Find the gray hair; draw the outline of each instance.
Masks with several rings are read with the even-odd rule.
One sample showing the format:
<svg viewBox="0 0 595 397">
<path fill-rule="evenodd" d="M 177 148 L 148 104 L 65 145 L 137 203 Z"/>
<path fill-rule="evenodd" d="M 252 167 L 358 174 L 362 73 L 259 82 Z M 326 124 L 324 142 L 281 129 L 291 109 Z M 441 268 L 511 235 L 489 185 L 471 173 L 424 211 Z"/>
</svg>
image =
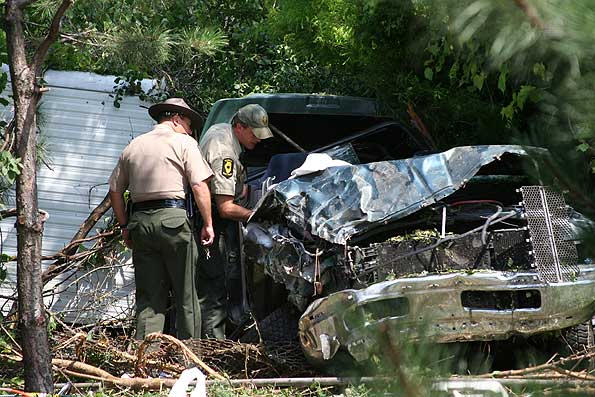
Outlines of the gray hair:
<svg viewBox="0 0 595 397">
<path fill-rule="evenodd" d="M 161 122 L 170 120 L 175 116 L 177 115 L 180 116 L 180 113 L 174 112 L 163 112 L 159 114 L 158 118 L 158 122 L 161 123 Z"/>
</svg>

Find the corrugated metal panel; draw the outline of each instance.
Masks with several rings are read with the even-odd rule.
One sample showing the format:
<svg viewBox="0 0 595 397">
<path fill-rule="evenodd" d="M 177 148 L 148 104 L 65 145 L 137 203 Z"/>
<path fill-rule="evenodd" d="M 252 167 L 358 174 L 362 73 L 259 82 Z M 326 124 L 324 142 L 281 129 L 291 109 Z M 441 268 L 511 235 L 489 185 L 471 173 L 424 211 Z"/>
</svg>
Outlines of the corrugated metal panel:
<svg viewBox="0 0 595 397">
<path fill-rule="evenodd" d="M 40 106 L 40 128 L 49 155 L 48 166 L 42 165 L 38 172 L 38 186 L 39 208 L 48 212 L 51 216 L 45 224 L 42 249 L 43 255 L 53 255 L 67 244 L 89 214 L 102 200 L 108 191 L 107 180 L 122 150 L 132 138 L 151 129 L 153 122 L 148 115 L 145 103 L 141 103 L 137 97 L 124 97 L 118 109 L 113 104 L 113 98 L 109 96 L 114 86 L 114 76 L 100 76 L 89 73 L 48 71 L 44 77 L 50 90 L 44 94 Z M 103 268 L 62 275 L 48 284 L 46 288 L 47 302 L 51 311 L 63 313 L 66 321 L 85 322 L 131 314 L 134 301 L 134 277 L 132 268 L 129 263 L 114 269 Z M 13 217 L 0 222 L 2 252 L 16 256 L 16 236 Z M 9 263 L 7 280 L 0 285 L 0 294 L 9 296 L 16 287 L 16 263 Z M 144 81 L 143 85 L 146 90 L 152 85 L 152 81 Z M 8 306 L 4 301 L 0 309 L 6 311 Z M 14 206 L 14 197 L 10 197 L 9 206 Z M 122 263 L 130 262 L 122 256 Z"/>
</svg>

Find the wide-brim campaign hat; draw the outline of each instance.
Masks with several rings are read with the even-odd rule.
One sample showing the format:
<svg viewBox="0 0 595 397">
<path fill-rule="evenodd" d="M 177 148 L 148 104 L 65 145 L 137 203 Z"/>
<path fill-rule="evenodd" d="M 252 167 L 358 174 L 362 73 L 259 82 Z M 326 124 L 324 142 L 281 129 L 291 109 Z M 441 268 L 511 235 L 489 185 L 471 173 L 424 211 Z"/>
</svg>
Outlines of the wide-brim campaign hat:
<svg viewBox="0 0 595 397">
<path fill-rule="evenodd" d="M 170 98 L 162 102 L 151 106 L 148 111 L 149 115 L 155 120 L 158 121 L 160 115 L 165 112 L 177 113 L 187 117 L 191 120 L 191 126 L 193 129 L 198 131 L 202 127 L 203 121 L 202 117 L 198 113 L 188 106 L 182 98 Z"/>
</svg>

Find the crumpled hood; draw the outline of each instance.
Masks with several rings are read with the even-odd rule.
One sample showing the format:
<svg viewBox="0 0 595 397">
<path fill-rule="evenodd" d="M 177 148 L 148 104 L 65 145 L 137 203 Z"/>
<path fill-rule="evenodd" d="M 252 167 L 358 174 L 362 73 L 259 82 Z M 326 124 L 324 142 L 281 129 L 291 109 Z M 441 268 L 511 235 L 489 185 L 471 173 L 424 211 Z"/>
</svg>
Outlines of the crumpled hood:
<svg viewBox="0 0 595 397">
<path fill-rule="evenodd" d="M 252 220 L 257 221 L 268 218 L 272 212 L 286 218 L 291 229 L 304 231 L 336 244 L 344 244 L 352 237 L 363 233 L 379 225 L 391 222 L 411 214 L 453 193 L 478 172 L 480 168 L 507 153 L 527 155 L 526 148 L 514 145 L 459 146 L 444 152 L 407 159 L 329 168 L 319 173 L 281 182 L 263 196 L 256 207 L 256 212 Z"/>
</svg>

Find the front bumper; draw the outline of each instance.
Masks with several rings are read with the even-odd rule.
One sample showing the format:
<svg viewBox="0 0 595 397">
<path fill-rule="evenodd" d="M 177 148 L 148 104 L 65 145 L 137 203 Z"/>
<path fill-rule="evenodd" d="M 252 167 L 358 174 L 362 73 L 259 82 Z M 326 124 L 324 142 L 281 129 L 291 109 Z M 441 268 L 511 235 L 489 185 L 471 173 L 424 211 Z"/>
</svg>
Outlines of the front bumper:
<svg viewBox="0 0 595 397">
<path fill-rule="evenodd" d="M 388 337 L 396 342 L 405 338 L 412 340 L 421 339 L 441 343 L 464 341 L 502 340 L 516 334 L 529 335 L 566 328 L 590 319 L 595 309 L 595 266 L 580 266 L 580 271 L 570 282 L 548 283 L 539 279 L 536 272 L 515 273 L 495 271 L 462 272 L 411 278 L 404 278 L 378 283 L 361 290 L 344 290 L 314 301 L 305 311 L 299 322 L 299 336 L 306 355 L 314 361 L 330 360 L 342 346 L 358 361 L 367 360 L 371 353 L 380 349 L 378 343 L 380 332 L 386 332 Z"/>
</svg>

